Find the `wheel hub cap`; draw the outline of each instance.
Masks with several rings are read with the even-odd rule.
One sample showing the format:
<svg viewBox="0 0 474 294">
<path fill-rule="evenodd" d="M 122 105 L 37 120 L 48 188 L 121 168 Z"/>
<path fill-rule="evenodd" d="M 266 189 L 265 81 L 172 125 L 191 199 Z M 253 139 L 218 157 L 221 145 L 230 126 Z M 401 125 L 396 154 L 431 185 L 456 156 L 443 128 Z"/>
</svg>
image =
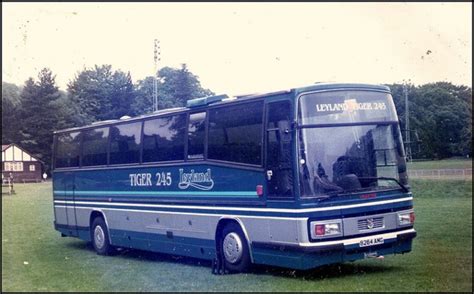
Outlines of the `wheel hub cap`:
<svg viewBox="0 0 474 294">
<path fill-rule="evenodd" d="M 242 247 L 242 242 L 238 234 L 237 234 L 233 232 L 228 234 L 227 234 L 223 242 L 223 250 L 224 256 L 227 261 L 231 263 L 235 263 L 239 261 L 242 256 L 243 252 Z"/>
<path fill-rule="evenodd" d="M 96 226 L 96 227 L 94 230 L 94 240 L 96 247 L 100 249 L 103 248 L 105 241 L 105 236 L 104 232 L 100 226 Z"/>
</svg>

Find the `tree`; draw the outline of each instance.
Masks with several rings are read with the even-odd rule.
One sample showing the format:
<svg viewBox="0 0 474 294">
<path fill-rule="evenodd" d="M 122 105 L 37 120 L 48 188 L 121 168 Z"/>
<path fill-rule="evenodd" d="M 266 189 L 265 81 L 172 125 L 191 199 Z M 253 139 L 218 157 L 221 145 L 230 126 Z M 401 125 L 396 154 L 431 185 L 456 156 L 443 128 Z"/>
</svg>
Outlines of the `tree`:
<svg viewBox="0 0 474 294">
<path fill-rule="evenodd" d="M 191 99 L 213 95 L 214 93 L 207 89 L 202 88 L 197 76 L 191 73 L 187 68 L 186 64 L 182 64 L 181 69 L 173 71 L 163 72 L 163 76 L 165 79 L 165 81 L 170 80 L 168 84 L 170 85 L 173 92 L 173 96 L 176 101 L 176 106 L 185 106 L 187 101 Z M 174 85 L 169 83 L 174 81 Z"/>
<path fill-rule="evenodd" d="M 112 77 L 112 87 L 111 96 L 107 97 L 110 99 L 109 102 L 110 107 L 104 115 L 105 119 L 115 118 L 119 118 L 125 115 L 131 115 L 131 105 L 134 100 L 135 93 L 133 84 L 130 73 L 124 73 L 120 71 L 115 71 Z"/>
<path fill-rule="evenodd" d="M 150 76 L 142 80 L 139 80 L 135 86 L 135 98 L 131 106 L 133 115 L 138 115 L 146 113 L 151 113 L 153 110 L 153 96 L 154 94 L 153 89 L 154 77 Z M 159 100 L 159 109 L 163 109 L 163 101 Z M 159 89 L 162 87 L 160 85 Z M 162 95 L 158 95 L 159 97 Z"/>
<path fill-rule="evenodd" d="M 68 84 L 68 91 L 71 101 L 78 106 L 79 111 L 78 116 L 81 124 L 88 124 L 96 121 L 112 119 L 117 119 L 125 115 L 132 115 L 130 106 L 133 102 L 135 93 L 134 88 L 130 74 L 119 71 L 112 71 L 111 65 L 105 65 L 99 66 L 95 65 L 93 69 L 85 69 L 76 76 L 75 79 Z"/>
<path fill-rule="evenodd" d="M 203 88 L 200 83 L 198 77 L 190 72 L 184 63 L 180 69 L 177 69 L 169 67 L 162 68 L 158 73 L 158 108 L 162 109 L 174 107 L 179 107 L 186 106 L 186 100 L 213 95 L 215 94 L 211 91 Z M 153 83 L 154 77 L 149 76 L 143 80 L 139 80 L 135 87 L 136 95 L 134 103 L 132 104 L 133 114 L 137 115 L 147 113 L 153 111 Z"/>
<path fill-rule="evenodd" d="M 21 94 L 21 100 L 22 106 L 19 112 L 22 118 L 21 123 L 21 131 L 20 133 L 21 139 L 19 143 L 36 157 L 44 161 L 46 169 L 49 170 L 50 166 L 53 138 L 53 133 L 59 121 L 65 119 L 60 116 L 61 110 L 57 102 L 60 97 L 60 93 L 55 83 L 55 77 L 49 69 L 45 68 L 40 71 L 37 83 L 31 78 L 27 80 Z"/>
<path fill-rule="evenodd" d="M 79 110 L 78 106 L 72 102 L 68 95 L 66 91 L 59 90 L 59 97 L 56 101 L 52 102 L 53 109 L 57 109 L 57 119 L 55 129 L 59 130 L 79 126 L 81 125 L 81 120 L 79 116 L 78 117 Z"/>
<path fill-rule="evenodd" d="M 445 158 L 455 156 L 461 156 L 472 155 L 472 92 L 471 88 L 464 86 L 458 86 L 445 82 L 438 82 L 418 86 L 408 85 L 408 95 L 410 114 L 410 129 L 417 130 L 421 140 L 421 152 L 415 156 L 427 158 Z M 401 120 L 402 130 L 405 126 L 405 100 L 403 92 L 403 85 L 397 84 L 389 85 L 391 89 L 397 111 Z"/>
<path fill-rule="evenodd" d="M 21 91 L 19 87 L 13 84 L 2 82 L 2 144 L 8 144 L 16 142 L 19 142 L 20 137 L 19 135 L 20 131 L 20 127 L 21 117 L 19 111 L 21 108 L 20 91 Z"/>
</svg>

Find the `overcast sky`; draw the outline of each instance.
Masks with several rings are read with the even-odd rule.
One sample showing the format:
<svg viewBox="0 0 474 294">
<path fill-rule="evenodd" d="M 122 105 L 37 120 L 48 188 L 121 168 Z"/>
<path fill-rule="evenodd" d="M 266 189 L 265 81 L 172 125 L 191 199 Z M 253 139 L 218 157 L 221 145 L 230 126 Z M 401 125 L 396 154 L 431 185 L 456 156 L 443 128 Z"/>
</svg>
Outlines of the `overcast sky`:
<svg viewBox="0 0 474 294">
<path fill-rule="evenodd" d="M 114 69 L 130 71 L 134 82 L 153 73 L 153 42 L 156 37 L 161 42 L 161 66 L 179 67 L 183 62 L 200 78 L 201 84 L 217 93 L 238 94 L 272 91 L 306 85 L 321 81 L 378 83 L 391 83 L 409 79 L 416 84 L 444 81 L 472 86 L 472 3 L 193 3 L 2 3 L 2 80 L 22 85 L 29 76 L 35 77 L 41 68 L 48 67 L 57 75 L 56 80 L 60 88 L 65 90 L 69 81 L 82 69 L 97 64 L 111 64 Z"/>
</svg>

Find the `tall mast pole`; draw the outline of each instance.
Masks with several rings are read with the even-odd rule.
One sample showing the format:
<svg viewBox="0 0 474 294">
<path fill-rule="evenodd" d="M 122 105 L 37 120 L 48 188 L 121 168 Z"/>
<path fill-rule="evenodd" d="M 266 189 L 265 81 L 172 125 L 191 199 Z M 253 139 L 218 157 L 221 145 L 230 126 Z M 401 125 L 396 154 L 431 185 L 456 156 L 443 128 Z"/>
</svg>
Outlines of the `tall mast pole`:
<svg viewBox="0 0 474 294">
<path fill-rule="evenodd" d="M 411 143 L 410 134 L 409 115 L 408 93 L 408 89 L 406 81 L 405 82 L 403 88 L 405 99 L 405 121 L 406 137 L 405 135 L 406 140 L 406 144 L 405 148 L 406 150 L 406 155 L 407 161 L 411 161 L 412 160 Z"/>
<path fill-rule="evenodd" d="M 158 63 L 160 60 L 160 48 L 159 41 L 158 39 L 154 39 L 154 73 L 153 78 L 154 76 L 153 83 L 153 111 L 157 111 L 158 109 L 158 97 L 157 93 L 158 83 L 157 78 L 158 80 Z"/>
</svg>

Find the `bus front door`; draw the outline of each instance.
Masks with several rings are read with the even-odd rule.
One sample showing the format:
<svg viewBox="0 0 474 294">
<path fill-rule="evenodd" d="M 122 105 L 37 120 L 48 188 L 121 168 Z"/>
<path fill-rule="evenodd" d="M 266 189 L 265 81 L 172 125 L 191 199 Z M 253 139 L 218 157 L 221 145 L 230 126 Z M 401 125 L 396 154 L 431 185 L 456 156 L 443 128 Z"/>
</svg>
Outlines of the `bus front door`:
<svg viewBox="0 0 474 294">
<path fill-rule="evenodd" d="M 267 119 L 266 128 L 267 133 L 266 152 L 266 173 L 268 194 L 269 198 L 288 198 L 293 196 L 293 179 L 292 166 L 291 139 L 292 135 L 290 115 L 291 105 L 290 101 L 280 101 L 267 104 L 267 111 L 266 115 Z"/>
</svg>

